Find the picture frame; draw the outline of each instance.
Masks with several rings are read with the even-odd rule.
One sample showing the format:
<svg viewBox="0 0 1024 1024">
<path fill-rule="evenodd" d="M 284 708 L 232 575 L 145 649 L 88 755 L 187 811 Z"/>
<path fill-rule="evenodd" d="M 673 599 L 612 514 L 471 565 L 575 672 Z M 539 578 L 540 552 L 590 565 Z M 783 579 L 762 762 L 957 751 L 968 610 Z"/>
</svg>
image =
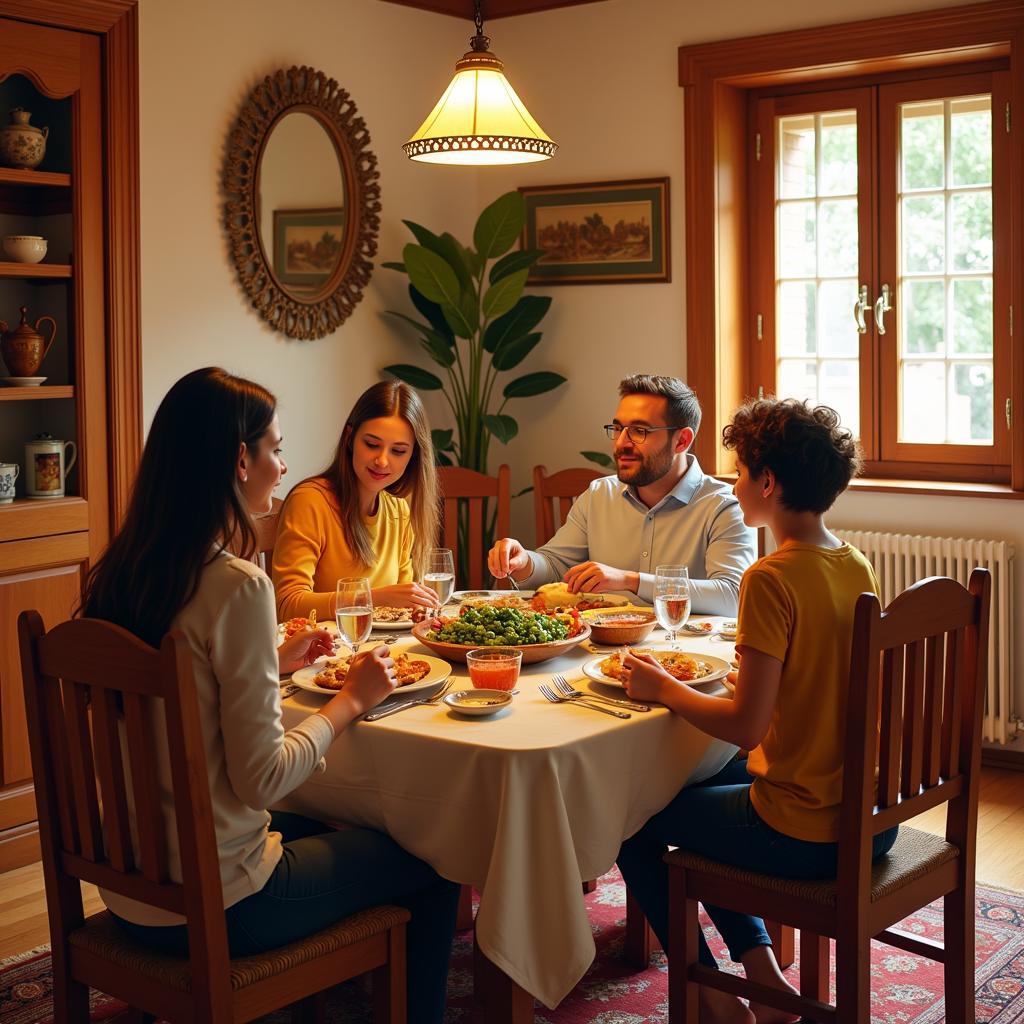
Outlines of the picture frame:
<svg viewBox="0 0 1024 1024">
<path fill-rule="evenodd" d="M 273 213 L 273 270 L 278 282 L 284 286 L 315 291 L 326 284 L 333 274 L 343 254 L 345 243 L 345 210 L 341 207 L 306 209 L 276 209 Z"/>
<path fill-rule="evenodd" d="M 671 282 L 669 223 L 669 178 L 657 178 L 544 186 L 526 186 L 518 188 L 526 202 L 526 223 L 521 239 L 521 249 L 544 249 L 546 254 L 529 269 L 528 285 L 637 283 Z"/>
</svg>

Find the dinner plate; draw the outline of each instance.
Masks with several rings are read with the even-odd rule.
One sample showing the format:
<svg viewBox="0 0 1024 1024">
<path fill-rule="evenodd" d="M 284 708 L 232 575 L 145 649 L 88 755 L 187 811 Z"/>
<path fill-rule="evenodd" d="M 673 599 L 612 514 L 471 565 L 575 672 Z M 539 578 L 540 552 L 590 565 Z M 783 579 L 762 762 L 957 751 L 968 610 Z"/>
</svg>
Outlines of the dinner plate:
<svg viewBox="0 0 1024 1024">
<path fill-rule="evenodd" d="M 391 696 L 403 695 L 435 686 L 448 678 L 452 671 L 452 666 L 444 660 L 427 655 L 409 655 L 412 660 L 426 661 L 430 666 L 430 671 L 423 680 L 397 688 Z M 292 683 L 304 690 L 320 696 L 329 697 L 341 691 L 326 689 L 315 684 L 313 680 L 328 658 L 322 657 L 313 663 L 294 672 L 291 678 Z"/>
<path fill-rule="evenodd" d="M 447 604 L 461 604 L 466 601 L 495 599 L 512 595 L 516 595 L 528 601 L 534 597 L 535 590 L 488 589 L 490 590 L 465 590 L 453 592 Z"/>
<path fill-rule="evenodd" d="M 702 653 L 683 651 L 679 651 L 697 660 L 709 663 L 712 667 L 712 671 L 706 675 L 694 680 L 690 681 L 690 685 L 700 685 L 722 679 L 732 670 L 728 662 L 720 658 Z M 610 654 L 590 659 L 582 666 L 582 670 L 591 680 L 625 689 L 624 683 L 603 673 L 600 669 L 600 665 Z M 660 651 L 658 653 L 668 653 Z"/>
<path fill-rule="evenodd" d="M 329 620 L 318 621 L 316 629 L 326 629 L 337 641 L 338 633 L 338 629 L 336 624 L 333 620 Z M 285 623 L 279 623 L 277 629 L 276 645 L 280 646 L 283 642 L 285 638 Z"/>
<path fill-rule="evenodd" d="M 412 619 L 406 619 L 394 621 L 384 620 L 377 620 L 375 617 L 372 621 L 372 631 L 377 632 L 404 631 L 410 630 L 415 623 Z"/>
<path fill-rule="evenodd" d="M 713 624 L 704 620 L 698 620 L 693 622 L 688 622 L 680 627 L 680 631 L 692 636 L 698 637 L 705 636 L 713 636 L 717 631 Z"/>
</svg>

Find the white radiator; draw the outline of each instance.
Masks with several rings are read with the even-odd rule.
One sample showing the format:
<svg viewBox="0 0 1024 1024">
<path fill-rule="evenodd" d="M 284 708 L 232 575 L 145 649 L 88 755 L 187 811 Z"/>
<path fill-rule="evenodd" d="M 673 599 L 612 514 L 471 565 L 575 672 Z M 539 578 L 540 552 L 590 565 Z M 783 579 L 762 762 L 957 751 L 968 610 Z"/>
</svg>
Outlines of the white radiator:
<svg viewBox="0 0 1024 1024">
<path fill-rule="evenodd" d="M 972 569 L 977 566 L 988 569 L 992 575 L 989 648 L 989 675 L 983 724 L 983 740 L 1004 743 L 1016 732 L 1012 698 L 1013 690 L 1014 586 L 1013 573 L 1014 549 L 1010 543 L 956 538 L 940 538 L 911 535 L 833 529 L 835 535 L 858 548 L 870 560 L 879 581 L 883 606 L 915 582 L 930 576 L 948 576 L 966 586 Z"/>
</svg>

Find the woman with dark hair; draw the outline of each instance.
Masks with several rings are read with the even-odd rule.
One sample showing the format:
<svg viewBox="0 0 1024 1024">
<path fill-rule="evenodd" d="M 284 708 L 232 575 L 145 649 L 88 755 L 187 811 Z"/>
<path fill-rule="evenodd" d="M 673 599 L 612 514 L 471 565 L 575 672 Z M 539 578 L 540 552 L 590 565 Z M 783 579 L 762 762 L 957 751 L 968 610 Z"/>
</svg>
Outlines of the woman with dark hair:
<svg viewBox="0 0 1024 1024">
<path fill-rule="evenodd" d="M 247 558 L 256 546 L 251 514 L 270 510 L 272 493 L 285 471 L 274 397 L 265 388 L 212 367 L 188 373 L 164 396 L 150 429 L 124 525 L 88 577 L 80 613 L 118 623 L 154 646 L 170 628 L 182 631 L 191 648 L 214 816 L 231 955 L 243 956 L 273 948 L 310 934 L 364 907 L 395 902 L 412 910 L 408 936 L 409 1020 L 436 1024 L 443 1018 L 447 969 L 459 890 L 383 834 L 360 828 L 336 831 L 310 819 L 266 810 L 312 775 L 337 735 L 395 688 L 394 663 L 383 645 L 354 659 L 344 689 L 287 733 L 281 723 L 279 673 L 297 668 L 332 648 L 326 631 L 300 633 L 277 649 L 274 590 L 267 576 Z M 120 925 L 139 941 L 175 956 L 187 953 L 187 929 L 180 917 L 101 889 L 101 895 Z M 172 878 L 181 878 L 165 732 L 157 722 L 154 757 L 163 798 Z M 230 538 L 239 556 L 224 547 Z"/>
<path fill-rule="evenodd" d="M 405 383 L 389 379 L 372 386 L 360 396 L 348 417 L 331 464 L 319 474 L 298 484 L 289 495 L 281 514 L 272 567 L 280 620 L 307 615 L 313 608 L 321 620 L 333 619 L 336 581 L 341 577 L 368 576 L 375 606 L 434 608 L 437 602 L 436 594 L 413 579 L 423 577 L 427 550 L 435 544 L 438 527 L 438 491 L 429 423 L 417 393 Z"/>
</svg>

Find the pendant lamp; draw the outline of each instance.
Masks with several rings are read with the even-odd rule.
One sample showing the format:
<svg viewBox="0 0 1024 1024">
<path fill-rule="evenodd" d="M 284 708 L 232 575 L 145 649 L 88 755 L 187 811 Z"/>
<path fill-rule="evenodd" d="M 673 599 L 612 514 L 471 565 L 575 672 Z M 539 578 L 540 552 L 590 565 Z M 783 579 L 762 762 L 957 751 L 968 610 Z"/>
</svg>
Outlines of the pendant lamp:
<svg viewBox="0 0 1024 1024">
<path fill-rule="evenodd" d="M 558 147 L 536 122 L 505 77 L 503 62 L 489 50 L 490 39 L 484 35 L 480 0 L 475 1 L 476 34 L 471 40 L 471 50 L 455 64 L 455 75 L 433 110 L 403 148 L 409 158 L 419 162 L 471 165 L 526 163 L 550 159 Z"/>
</svg>

